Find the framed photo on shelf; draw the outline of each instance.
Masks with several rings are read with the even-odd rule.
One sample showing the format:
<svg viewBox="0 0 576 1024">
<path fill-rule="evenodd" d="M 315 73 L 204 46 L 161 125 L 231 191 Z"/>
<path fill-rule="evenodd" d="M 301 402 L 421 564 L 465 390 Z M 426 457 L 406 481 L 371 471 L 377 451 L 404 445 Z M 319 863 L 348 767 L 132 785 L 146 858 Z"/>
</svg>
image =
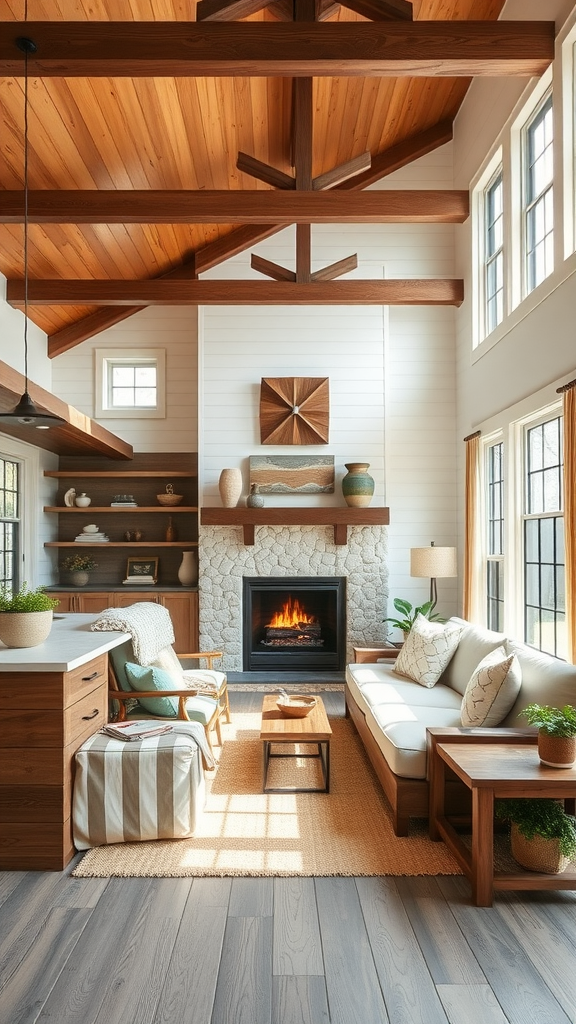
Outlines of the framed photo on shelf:
<svg viewBox="0 0 576 1024">
<path fill-rule="evenodd" d="M 127 559 L 127 564 L 126 577 L 131 578 L 152 577 L 155 583 L 157 581 L 159 557 L 143 558 L 132 557 Z"/>
</svg>

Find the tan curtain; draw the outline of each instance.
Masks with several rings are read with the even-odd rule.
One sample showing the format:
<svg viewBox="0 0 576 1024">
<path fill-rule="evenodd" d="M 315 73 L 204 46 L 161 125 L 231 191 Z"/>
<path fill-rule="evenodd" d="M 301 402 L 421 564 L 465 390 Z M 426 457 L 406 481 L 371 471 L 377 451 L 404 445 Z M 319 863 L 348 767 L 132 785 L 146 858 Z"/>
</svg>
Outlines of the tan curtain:
<svg viewBox="0 0 576 1024">
<path fill-rule="evenodd" d="M 576 663 L 576 489 L 576 387 L 571 387 L 563 393 L 564 435 L 564 510 L 566 601 L 567 651 L 568 660 L 572 663 Z"/>
<path fill-rule="evenodd" d="M 480 431 L 465 438 L 466 448 L 465 479 L 465 523 L 464 556 L 463 618 L 473 622 L 477 612 L 476 603 L 476 596 L 478 588 L 476 549 L 477 551 L 479 469 L 480 447 Z"/>
</svg>

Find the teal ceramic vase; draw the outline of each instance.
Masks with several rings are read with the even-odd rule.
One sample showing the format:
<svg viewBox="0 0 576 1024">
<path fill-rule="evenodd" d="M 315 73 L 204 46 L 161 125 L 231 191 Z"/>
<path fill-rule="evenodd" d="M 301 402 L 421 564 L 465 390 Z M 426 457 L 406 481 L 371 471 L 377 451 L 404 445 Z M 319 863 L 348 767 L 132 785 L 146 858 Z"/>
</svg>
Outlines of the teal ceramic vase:
<svg viewBox="0 0 576 1024">
<path fill-rule="evenodd" d="M 348 471 L 342 481 L 342 492 L 347 505 L 354 507 L 365 507 L 369 506 L 373 496 L 375 486 L 374 480 L 367 471 L 370 465 L 366 463 L 352 463 L 344 465 Z"/>
</svg>

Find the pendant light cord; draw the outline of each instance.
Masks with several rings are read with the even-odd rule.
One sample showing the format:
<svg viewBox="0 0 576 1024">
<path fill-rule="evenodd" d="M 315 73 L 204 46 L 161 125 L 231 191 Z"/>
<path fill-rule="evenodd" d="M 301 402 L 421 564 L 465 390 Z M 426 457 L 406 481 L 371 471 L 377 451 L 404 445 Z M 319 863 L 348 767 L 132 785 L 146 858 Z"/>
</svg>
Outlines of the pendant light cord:
<svg viewBox="0 0 576 1024">
<path fill-rule="evenodd" d="M 29 51 L 26 47 L 24 59 L 24 244 L 23 248 L 24 260 L 24 314 L 25 318 L 24 329 L 24 365 L 25 391 L 28 391 L 28 61 Z M 25 20 L 27 20 L 27 2 L 25 8 Z"/>
</svg>

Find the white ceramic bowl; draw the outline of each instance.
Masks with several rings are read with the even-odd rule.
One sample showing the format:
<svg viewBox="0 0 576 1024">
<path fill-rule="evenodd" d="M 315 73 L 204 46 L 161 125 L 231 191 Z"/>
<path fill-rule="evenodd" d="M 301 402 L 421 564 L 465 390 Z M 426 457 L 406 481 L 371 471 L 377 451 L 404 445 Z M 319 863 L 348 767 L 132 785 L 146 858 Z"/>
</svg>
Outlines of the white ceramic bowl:
<svg viewBox="0 0 576 1024">
<path fill-rule="evenodd" d="M 97 525 L 94 524 L 90 524 L 83 527 L 83 531 L 84 533 L 93 534 L 99 532 L 99 529 Z"/>
</svg>

